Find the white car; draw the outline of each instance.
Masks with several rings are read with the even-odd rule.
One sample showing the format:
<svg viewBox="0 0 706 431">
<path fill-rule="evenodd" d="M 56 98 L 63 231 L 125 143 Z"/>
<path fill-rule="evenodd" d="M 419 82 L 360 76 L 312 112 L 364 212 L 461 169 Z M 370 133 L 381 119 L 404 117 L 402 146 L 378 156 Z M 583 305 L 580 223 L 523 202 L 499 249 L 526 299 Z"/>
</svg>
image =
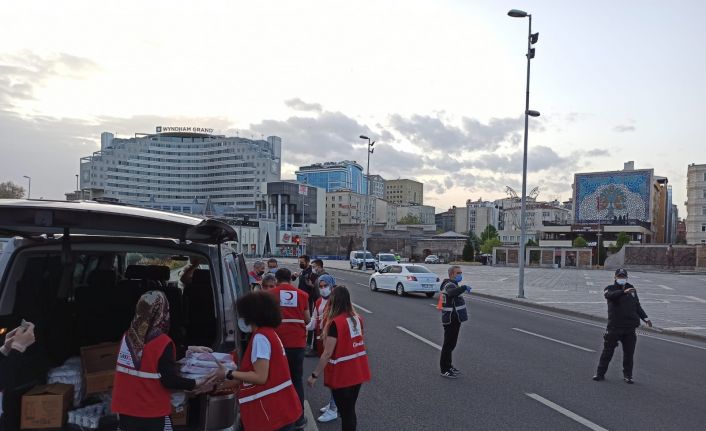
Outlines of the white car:
<svg viewBox="0 0 706 431">
<path fill-rule="evenodd" d="M 375 258 L 375 271 L 379 271 L 390 265 L 398 263 L 394 254 L 388 253 L 378 253 Z"/>
<path fill-rule="evenodd" d="M 434 273 L 425 267 L 417 264 L 394 264 L 386 267 L 372 275 L 369 280 L 370 291 L 387 290 L 395 291 L 399 296 L 403 296 L 407 293 L 414 292 L 420 292 L 425 293 L 427 297 L 433 297 L 435 293 L 439 291 L 441 282 L 440 278 Z"/>
<path fill-rule="evenodd" d="M 425 258 L 425 263 L 432 264 L 439 264 L 440 262 L 440 260 L 438 256 L 436 255 L 430 255 Z"/>
</svg>

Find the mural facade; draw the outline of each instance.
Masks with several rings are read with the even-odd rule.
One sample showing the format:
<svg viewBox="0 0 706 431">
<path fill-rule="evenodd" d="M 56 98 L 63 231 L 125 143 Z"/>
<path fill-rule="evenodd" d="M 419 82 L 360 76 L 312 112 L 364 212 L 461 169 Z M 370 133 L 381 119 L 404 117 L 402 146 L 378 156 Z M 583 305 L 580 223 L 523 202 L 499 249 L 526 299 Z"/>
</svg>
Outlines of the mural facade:
<svg viewBox="0 0 706 431">
<path fill-rule="evenodd" d="M 575 174 L 574 218 L 576 223 L 596 223 L 600 221 L 623 220 L 638 220 L 649 222 L 651 218 L 650 207 L 652 196 L 653 170 L 639 170 L 637 171 L 628 171 Z"/>
</svg>

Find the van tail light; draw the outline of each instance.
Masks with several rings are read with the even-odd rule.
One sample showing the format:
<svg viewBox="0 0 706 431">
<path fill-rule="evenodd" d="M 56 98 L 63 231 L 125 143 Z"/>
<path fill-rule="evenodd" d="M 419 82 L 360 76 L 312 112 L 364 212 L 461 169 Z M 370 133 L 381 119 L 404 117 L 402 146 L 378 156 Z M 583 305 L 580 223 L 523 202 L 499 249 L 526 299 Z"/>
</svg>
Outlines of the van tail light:
<svg viewBox="0 0 706 431">
<path fill-rule="evenodd" d="M 417 281 L 417 278 L 414 276 L 408 276 L 406 277 L 407 281 Z"/>
</svg>

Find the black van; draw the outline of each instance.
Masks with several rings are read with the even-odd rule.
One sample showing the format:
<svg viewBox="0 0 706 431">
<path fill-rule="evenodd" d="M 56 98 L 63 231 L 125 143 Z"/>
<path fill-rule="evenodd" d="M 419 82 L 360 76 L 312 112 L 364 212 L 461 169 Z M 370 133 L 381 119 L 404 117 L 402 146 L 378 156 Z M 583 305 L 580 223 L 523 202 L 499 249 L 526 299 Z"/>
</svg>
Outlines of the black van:
<svg viewBox="0 0 706 431">
<path fill-rule="evenodd" d="M 241 358 L 244 338 L 238 330 L 235 300 L 249 289 L 245 259 L 227 244 L 237 240 L 234 228 L 221 221 L 134 207 L 92 202 L 66 202 L 19 200 L 0 200 L 0 237 L 8 237 L 0 254 L 0 328 L 13 328 L 23 319 L 36 323 L 37 342 L 46 356 L 47 368 L 62 365 L 67 359 L 79 356 L 81 347 L 119 341 L 131 322 L 137 300 L 145 291 L 157 289 L 164 291 L 170 303 L 171 324 L 170 335 L 181 352 L 189 345 L 206 345 L 220 352 L 236 351 Z M 203 397 L 197 411 L 189 411 L 191 429 L 224 429 L 235 425 L 235 403 L 231 395 L 225 404 L 223 398 Z M 179 280 L 184 270 L 189 264 L 198 265 L 188 283 Z M 227 423 L 223 423 L 223 405 L 229 406 Z M 36 376 L 39 383 L 46 376 Z"/>
</svg>

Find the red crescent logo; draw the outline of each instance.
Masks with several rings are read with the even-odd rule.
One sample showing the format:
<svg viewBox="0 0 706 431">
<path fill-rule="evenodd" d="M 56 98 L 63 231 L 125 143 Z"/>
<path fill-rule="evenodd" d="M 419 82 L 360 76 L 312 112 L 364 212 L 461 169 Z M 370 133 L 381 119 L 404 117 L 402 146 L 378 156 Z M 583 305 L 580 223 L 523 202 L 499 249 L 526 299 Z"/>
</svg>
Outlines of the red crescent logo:
<svg viewBox="0 0 706 431">
<path fill-rule="evenodd" d="M 294 297 L 294 293 L 292 292 L 285 292 L 290 295 L 289 296 L 288 299 L 286 296 L 286 300 L 292 300 Z"/>
</svg>

